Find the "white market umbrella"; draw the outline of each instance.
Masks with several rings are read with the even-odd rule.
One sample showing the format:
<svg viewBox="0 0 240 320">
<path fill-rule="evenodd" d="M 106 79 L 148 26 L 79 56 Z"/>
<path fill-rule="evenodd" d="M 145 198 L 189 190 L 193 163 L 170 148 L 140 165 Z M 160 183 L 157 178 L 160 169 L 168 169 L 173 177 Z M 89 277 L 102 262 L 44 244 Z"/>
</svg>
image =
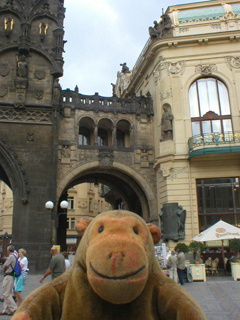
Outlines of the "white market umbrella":
<svg viewBox="0 0 240 320">
<path fill-rule="evenodd" d="M 223 240 L 240 239 L 240 229 L 225 222 L 221 220 L 202 232 L 196 236 L 191 240 L 199 242 L 213 241 L 220 240 L 222 241 L 222 249 L 224 264 L 224 269 L 225 267 L 225 258 L 224 253 Z"/>
</svg>

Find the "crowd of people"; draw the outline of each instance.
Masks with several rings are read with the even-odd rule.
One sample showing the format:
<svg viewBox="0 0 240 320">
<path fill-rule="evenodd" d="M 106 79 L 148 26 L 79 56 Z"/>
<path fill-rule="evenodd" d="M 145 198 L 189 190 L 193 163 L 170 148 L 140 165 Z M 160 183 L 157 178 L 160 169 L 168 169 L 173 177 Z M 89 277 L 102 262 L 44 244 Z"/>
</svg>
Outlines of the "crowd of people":
<svg viewBox="0 0 240 320">
<path fill-rule="evenodd" d="M 179 248 L 176 252 L 176 254 L 173 250 L 171 253 L 171 256 L 168 258 L 167 263 L 169 277 L 175 281 L 176 283 L 179 282 L 183 287 L 184 283 L 184 279 L 185 261 L 185 255 Z"/>
<path fill-rule="evenodd" d="M 9 245 L 7 248 L 7 256 L 3 265 L 4 275 L 2 286 L 2 295 L 0 299 L 3 303 L 3 309 L 0 313 L 0 315 L 13 315 L 22 302 L 23 301 L 22 292 L 27 281 L 27 276 L 29 271 L 28 264 L 28 260 L 26 256 L 26 250 L 22 248 L 16 251 L 14 245 Z M 51 274 L 53 280 L 54 279 L 62 274 L 70 268 L 71 264 L 68 258 L 68 253 L 64 252 L 60 253 L 58 246 L 53 246 L 50 251 L 52 257 L 48 268 L 43 276 L 40 280 L 40 284 L 47 276 Z M 21 269 L 20 274 L 17 274 L 17 265 L 18 263 Z"/>
</svg>

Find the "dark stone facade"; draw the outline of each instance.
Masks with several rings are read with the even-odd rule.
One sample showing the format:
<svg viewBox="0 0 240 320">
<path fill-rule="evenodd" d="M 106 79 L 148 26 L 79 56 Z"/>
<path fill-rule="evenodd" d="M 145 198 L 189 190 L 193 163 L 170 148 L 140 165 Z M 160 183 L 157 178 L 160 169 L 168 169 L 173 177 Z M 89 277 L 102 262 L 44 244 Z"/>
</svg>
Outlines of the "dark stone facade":
<svg viewBox="0 0 240 320">
<path fill-rule="evenodd" d="M 30 262 L 30 269 L 40 270 L 45 268 L 50 258 L 49 252 L 51 245 L 51 216 L 44 208 L 44 204 L 47 200 L 56 198 L 56 153 L 58 117 L 60 106 L 59 101 L 53 101 L 53 83 L 63 72 L 63 60 L 62 55 L 64 43 L 63 38 L 64 33 L 63 28 L 64 11 L 63 0 L 42 1 L 24 0 L 0 0 L 0 120 L 0 171 L 1 177 L 12 189 L 14 198 L 13 221 L 13 242 L 17 248 L 24 247 L 27 251 Z"/>
</svg>

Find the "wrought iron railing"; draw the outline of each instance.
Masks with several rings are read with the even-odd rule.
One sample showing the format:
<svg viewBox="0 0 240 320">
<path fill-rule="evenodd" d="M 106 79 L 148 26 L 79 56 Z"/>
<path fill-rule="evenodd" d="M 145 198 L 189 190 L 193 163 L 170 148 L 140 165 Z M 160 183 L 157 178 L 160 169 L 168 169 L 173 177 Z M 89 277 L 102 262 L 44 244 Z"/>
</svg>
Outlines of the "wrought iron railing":
<svg viewBox="0 0 240 320">
<path fill-rule="evenodd" d="M 190 137 L 188 141 L 189 151 L 190 152 L 194 151 L 194 149 L 201 147 L 212 145 L 218 146 L 221 145 L 227 145 L 231 144 L 240 143 L 240 132 L 226 132 L 224 133 L 209 133 L 201 135 L 196 135 L 192 137 Z"/>
</svg>

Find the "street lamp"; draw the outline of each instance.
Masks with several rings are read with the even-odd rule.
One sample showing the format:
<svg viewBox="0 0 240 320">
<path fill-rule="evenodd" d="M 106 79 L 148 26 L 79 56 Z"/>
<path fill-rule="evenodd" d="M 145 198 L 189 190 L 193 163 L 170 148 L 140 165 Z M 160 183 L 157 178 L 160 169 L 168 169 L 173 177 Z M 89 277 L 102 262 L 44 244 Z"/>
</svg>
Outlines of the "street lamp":
<svg viewBox="0 0 240 320">
<path fill-rule="evenodd" d="M 51 230 L 52 228 L 52 244 L 56 244 L 56 228 L 58 228 L 58 223 L 59 215 L 62 214 L 66 214 L 65 210 L 68 208 L 68 201 L 64 200 L 62 202 L 61 200 L 60 206 L 64 211 L 64 213 L 60 213 L 55 215 L 53 211 L 53 209 L 55 205 L 53 201 L 47 201 L 45 204 L 45 208 L 50 211 L 51 211 L 52 217 Z"/>
</svg>

